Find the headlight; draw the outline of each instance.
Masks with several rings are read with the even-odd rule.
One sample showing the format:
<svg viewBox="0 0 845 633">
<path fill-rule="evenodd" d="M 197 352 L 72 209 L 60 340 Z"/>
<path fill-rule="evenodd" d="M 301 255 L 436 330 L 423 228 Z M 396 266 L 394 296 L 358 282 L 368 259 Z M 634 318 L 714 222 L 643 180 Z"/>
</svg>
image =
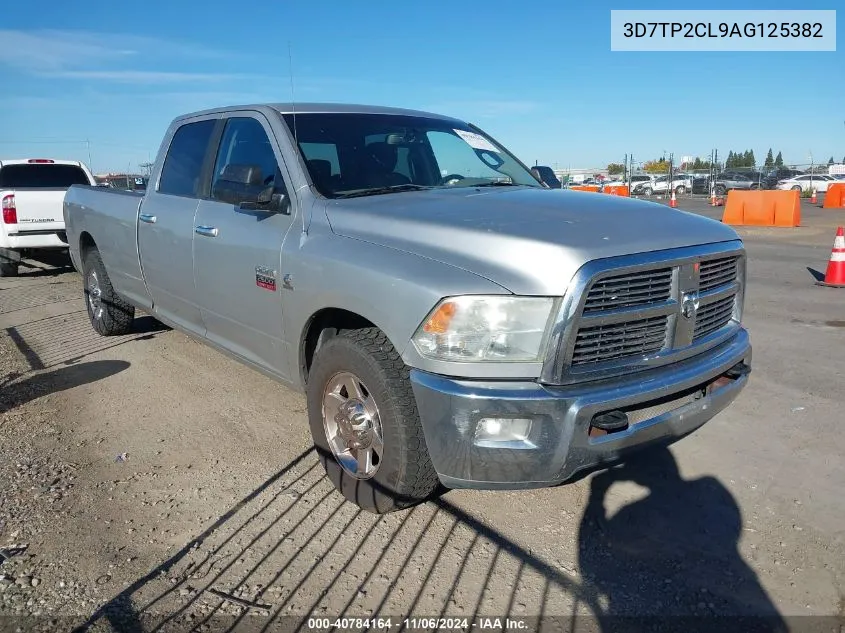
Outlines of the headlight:
<svg viewBox="0 0 845 633">
<path fill-rule="evenodd" d="M 538 361 L 542 359 L 557 299 L 550 297 L 471 296 L 460 296 L 442 299 L 418 329 L 412 340 L 419 353 L 428 358 L 445 361 L 486 362 L 529 362 Z"/>
</svg>

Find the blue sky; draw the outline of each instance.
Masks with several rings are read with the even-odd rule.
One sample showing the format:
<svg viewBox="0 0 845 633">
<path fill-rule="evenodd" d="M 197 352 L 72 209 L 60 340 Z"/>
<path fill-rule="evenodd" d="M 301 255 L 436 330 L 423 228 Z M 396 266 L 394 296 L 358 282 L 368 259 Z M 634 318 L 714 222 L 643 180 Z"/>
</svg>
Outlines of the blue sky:
<svg viewBox="0 0 845 633">
<path fill-rule="evenodd" d="M 587 4 L 571 2 L 388 2 L 294 1 L 234 4 L 217 0 L 150 2 L 139 5 L 89 0 L 83 9 L 76 3 L 6 3 L 0 35 L 0 156 L 50 156 L 88 159 L 88 139 L 95 171 L 137 170 L 138 164 L 154 158 L 167 123 L 180 113 L 225 104 L 291 100 L 288 42 L 292 49 L 296 100 L 370 103 L 432 110 L 472 120 L 525 160 L 560 167 L 595 167 L 621 161 L 627 152 L 644 161 L 672 151 L 677 156 L 752 149 L 761 162 L 770 146 L 789 163 L 843 159 L 845 149 L 845 41 L 837 52 L 807 53 L 746 52 L 656 53 L 610 52 L 610 9 L 835 9 L 838 1 L 703 2 L 699 5 L 658 0 Z"/>
</svg>

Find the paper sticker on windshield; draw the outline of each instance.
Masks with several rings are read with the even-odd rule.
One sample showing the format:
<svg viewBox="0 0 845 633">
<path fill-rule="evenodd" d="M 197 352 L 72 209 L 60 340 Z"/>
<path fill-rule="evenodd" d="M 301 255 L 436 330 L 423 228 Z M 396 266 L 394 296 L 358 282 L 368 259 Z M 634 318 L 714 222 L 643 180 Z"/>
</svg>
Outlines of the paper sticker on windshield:
<svg viewBox="0 0 845 633">
<path fill-rule="evenodd" d="M 472 147 L 476 149 L 497 152 L 500 151 L 486 139 L 480 135 L 472 132 L 456 129 L 455 132 Z"/>
</svg>

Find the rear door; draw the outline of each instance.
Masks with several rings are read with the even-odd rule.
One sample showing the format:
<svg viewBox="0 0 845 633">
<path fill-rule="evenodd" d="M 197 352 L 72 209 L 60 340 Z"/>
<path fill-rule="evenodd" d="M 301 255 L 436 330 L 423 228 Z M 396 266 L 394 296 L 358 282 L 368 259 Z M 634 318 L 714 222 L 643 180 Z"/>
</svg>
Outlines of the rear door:
<svg viewBox="0 0 845 633">
<path fill-rule="evenodd" d="M 194 236 L 194 217 L 200 198 L 207 191 L 210 162 L 213 158 L 209 148 L 215 132 L 219 114 L 187 120 L 182 123 L 168 139 L 168 149 L 155 186 L 148 187 L 140 212 L 138 224 L 138 242 L 144 280 L 153 302 L 154 313 L 180 327 L 200 335 L 205 332 L 193 278 L 192 244 Z"/>
<path fill-rule="evenodd" d="M 53 161 L 31 160 L 33 161 L 5 163 L 0 170 L 0 189 L 5 197 L 13 195 L 17 218 L 17 232 L 22 233 L 40 232 L 49 233 L 64 230 L 63 201 L 67 188 L 74 184 L 91 185 L 91 181 L 85 170 L 77 164 L 57 163 Z"/>
<path fill-rule="evenodd" d="M 253 363 L 284 377 L 290 375 L 289 358 L 283 335 L 283 298 L 292 296 L 284 291 L 281 266 L 282 243 L 292 224 L 293 214 L 243 210 L 239 205 L 240 200 L 253 200 L 261 190 L 272 188 L 273 193 L 291 194 L 284 163 L 277 149 L 269 123 L 262 114 L 255 112 L 228 112 L 213 169 L 209 199 L 200 201 L 195 220 L 194 253 L 194 275 L 196 290 L 202 298 L 202 311 L 207 338 Z"/>
</svg>

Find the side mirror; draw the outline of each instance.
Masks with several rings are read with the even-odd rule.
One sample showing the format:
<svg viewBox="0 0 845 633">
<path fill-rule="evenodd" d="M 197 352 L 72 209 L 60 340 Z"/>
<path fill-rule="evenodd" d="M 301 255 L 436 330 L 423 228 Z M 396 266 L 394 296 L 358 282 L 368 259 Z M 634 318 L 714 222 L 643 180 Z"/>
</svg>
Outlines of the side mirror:
<svg viewBox="0 0 845 633">
<path fill-rule="evenodd" d="M 243 210 L 254 211 L 265 211 L 272 214 L 290 214 L 290 199 L 287 194 L 281 193 L 274 193 L 272 188 L 268 188 L 261 192 L 256 201 L 244 201 L 240 203 L 239 208 Z"/>
</svg>

